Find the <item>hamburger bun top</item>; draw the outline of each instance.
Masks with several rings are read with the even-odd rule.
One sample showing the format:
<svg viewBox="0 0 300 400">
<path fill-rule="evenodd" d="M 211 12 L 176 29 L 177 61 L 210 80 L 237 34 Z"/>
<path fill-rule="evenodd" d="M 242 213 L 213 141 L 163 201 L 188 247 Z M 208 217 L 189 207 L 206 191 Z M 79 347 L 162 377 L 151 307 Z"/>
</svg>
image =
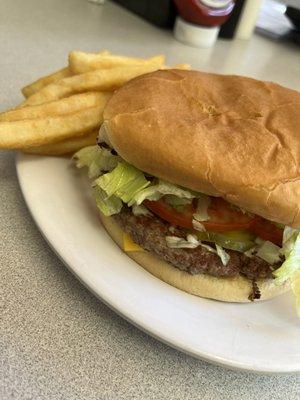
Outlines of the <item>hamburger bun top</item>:
<svg viewBox="0 0 300 400">
<path fill-rule="evenodd" d="M 104 119 L 108 140 L 116 151 L 127 161 L 143 171 L 176 184 L 214 196 L 221 196 L 231 203 L 268 219 L 294 227 L 300 228 L 300 142 L 299 137 L 300 115 L 300 93 L 273 83 L 260 81 L 246 77 L 212 74 L 194 71 L 172 70 L 162 70 L 141 76 L 129 82 L 115 93 L 109 101 L 104 111 Z"/>
</svg>

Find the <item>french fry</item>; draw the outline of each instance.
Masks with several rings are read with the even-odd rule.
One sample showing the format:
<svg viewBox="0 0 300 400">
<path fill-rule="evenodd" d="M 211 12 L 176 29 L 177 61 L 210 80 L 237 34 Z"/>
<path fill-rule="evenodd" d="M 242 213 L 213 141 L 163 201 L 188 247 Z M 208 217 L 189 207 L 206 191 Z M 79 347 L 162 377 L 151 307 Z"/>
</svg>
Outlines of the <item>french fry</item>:
<svg viewBox="0 0 300 400">
<path fill-rule="evenodd" d="M 69 67 L 65 67 L 65 68 L 59 70 L 49 75 L 42 77 L 36 81 L 28 85 L 21 89 L 22 92 L 25 98 L 29 97 L 40 90 L 44 87 L 59 80 L 73 75 L 72 71 Z M 97 56 L 101 55 L 106 56 L 110 54 L 108 50 L 103 50 L 98 53 L 96 53 Z"/>
<path fill-rule="evenodd" d="M 114 55 L 104 55 L 100 53 L 87 53 L 79 51 L 74 51 L 69 54 L 69 66 L 71 70 L 75 74 L 80 74 L 88 72 L 93 70 L 100 69 L 108 69 L 118 67 L 128 67 L 138 65 L 143 65 L 160 63 L 162 65 L 164 64 L 165 58 L 163 55 L 158 55 L 148 59 L 142 59 L 122 56 Z"/>
<path fill-rule="evenodd" d="M 72 74 L 71 70 L 67 67 L 62 69 L 61 69 L 49 75 L 45 76 L 41 78 L 29 85 L 28 85 L 21 89 L 22 92 L 25 98 L 29 97 L 40 90 L 44 87 L 52 83 L 64 78 L 71 76 Z"/>
<path fill-rule="evenodd" d="M 173 69 L 189 70 L 191 69 L 191 65 L 190 64 L 182 63 L 181 64 L 177 64 L 171 67 Z"/>
<path fill-rule="evenodd" d="M 53 155 L 62 155 L 74 152 L 81 148 L 95 143 L 99 128 L 103 120 L 103 110 L 108 99 L 112 96 L 112 92 L 130 80 L 140 75 L 162 69 L 174 68 L 179 69 L 191 69 L 189 64 L 180 64 L 170 67 L 164 65 L 165 59 L 164 55 L 158 55 L 148 59 L 134 58 L 110 54 L 106 49 L 98 53 L 86 53 L 79 51 L 72 51 L 69 55 L 69 66 L 39 79 L 31 84 L 24 87 L 21 91 L 27 99 L 20 105 L 14 109 L 0 113 L 0 149 L 21 149 L 30 154 Z"/>
<path fill-rule="evenodd" d="M 44 155 L 56 156 L 60 156 L 73 153 L 79 150 L 84 147 L 96 144 L 96 141 L 99 131 L 98 129 L 89 133 L 76 137 L 72 137 L 56 143 L 48 144 L 24 149 L 24 152 L 31 154 Z"/>
<path fill-rule="evenodd" d="M 164 66 L 160 69 L 165 69 L 163 70 L 169 69 L 173 69 L 190 70 L 191 68 L 192 67 L 188 64 L 176 64 L 173 66 Z"/>
<path fill-rule="evenodd" d="M 47 103 L 14 109 L 6 112 L 0 113 L 0 122 L 8 122 L 28 119 L 41 118 L 51 116 L 55 116 L 73 113 L 82 109 L 92 107 L 107 101 L 111 96 L 112 94 L 108 92 L 88 92 L 84 93 L 78 94 L 69 97 Z"/>
<path fill-rule="evenodd" d="M 110 69 L 98 70 L 93 71 L 63 79 L 55 83 L 48 85 L 38 92 L 31 96 L 19 106 L 22 107 L 40 104 L 48 102 L 72 95 L 76 93 L 81 93 L 87 91 L 111 91 L 121 86 L 128 81 L 140 75 L 157 70 L 162 67 L 161 61 L 151 64 L 127 67 L 118 67 Z"/>
<path fill-rule="evenodd" d="M 88 108 L 69 114 L 51 117 L 45 117 L 37 119 L 6 122 L 0 122 L 0 148 L 5 149 L 20 149 L 52 143 L 72 137 L 79 136 L 100 126 L 103 119 L 102 115 L 105 102 L 103 104 Z"/>
</svg>

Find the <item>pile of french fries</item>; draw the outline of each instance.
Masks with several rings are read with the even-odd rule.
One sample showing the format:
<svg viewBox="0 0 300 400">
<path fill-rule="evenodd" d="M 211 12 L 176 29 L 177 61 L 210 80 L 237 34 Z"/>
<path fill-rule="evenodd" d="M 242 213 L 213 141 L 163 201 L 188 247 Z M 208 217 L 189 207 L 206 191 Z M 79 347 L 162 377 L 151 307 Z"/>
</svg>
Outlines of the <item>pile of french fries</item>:
<svg viewBox="0 0 300 400">
<path fill-rule="evenodd" d="M 78 51 L 72 51 L 68 58 L 68 66 L 38 80 L 23 88 L 22 92 L 26 100 L 14 109 L 0 113 L 0 148 L 7 149 L 20 149 L 28 153 L 44 155 L 63 155 L 73 153 L 81 148 L 95 143 L 103 117 L 103 110 L 106 103 L 114 91 L 130 80 L 140 75 L 160 69 L 165 69 L 165 57 L 161 54 L 148 59 L 134 58 L 111 54 L 106 50 L 96 53 L 89 53 Z M 182 64 L 173 68 L 189 69 L 188 65 Z"/>
</svg>

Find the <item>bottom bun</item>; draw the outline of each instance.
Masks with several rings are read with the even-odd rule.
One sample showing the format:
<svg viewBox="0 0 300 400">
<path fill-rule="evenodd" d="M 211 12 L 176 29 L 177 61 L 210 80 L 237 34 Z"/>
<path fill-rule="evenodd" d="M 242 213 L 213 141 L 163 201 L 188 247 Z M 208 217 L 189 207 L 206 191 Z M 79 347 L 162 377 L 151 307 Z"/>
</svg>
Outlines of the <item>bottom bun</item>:
<svg viewBox="0 0 300 400">
<path fill-rule="evenodd" d="M 147 251 L 136 251 L 125 253 L 131 258 L 153 275 L 171 285 L 186 292 L 200 297 L 213 299 L 221 301 L 232 302 L 249 302 L 248 296 L 252 291 L 252 285 L 249 280 L 241 276 L 230 278 L 219 278 L 203 274 L 192 275 L 180 270 L 168 263 L 164 261 Z M 272 298 L 286 292 L 291 288 L 288 282 L 282 285 L 276 285 L 273 279 L 257 280 L 257 282 L 261 295 L 260 301 Z M 102 223 L 106 230 L 119 247 L 123 250 L 123 231 L 112 217 L 106 217 L 100 212 L 100 218 Z"/>
</svg>

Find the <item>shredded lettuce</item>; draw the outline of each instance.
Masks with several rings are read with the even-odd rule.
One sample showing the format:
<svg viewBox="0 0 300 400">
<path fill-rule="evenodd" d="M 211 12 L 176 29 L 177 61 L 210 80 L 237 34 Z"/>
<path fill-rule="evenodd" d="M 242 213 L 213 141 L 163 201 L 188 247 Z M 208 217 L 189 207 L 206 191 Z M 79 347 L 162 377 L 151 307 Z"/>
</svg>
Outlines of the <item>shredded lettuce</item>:
<svg viewBox="0 0 300 400">
<path fill-rule="evenodd" d="M 230 256 L 220 245 L 216 244 L 216 249 L 217 253 L 221 260 L 223 265 L 226 266 L 228 263 L 230 259 Z"/>
<path fill-rule="evenodd" d="M 191 203 L 192 199 L 200 196 L 200 194 L 165 181 L 156 179 L 144 173 L 121 159 L 121 157 L 114 155 L 108 150 L 99 146 L 89 146 L 78 151 L 73 157 L 78 168 L 87 167 L 89 178 L 98 178 L 93 182 L 93 187 L 99 189 L 95 190 L 98 205 L 105 215 L 111 215 L 117 212 L 120 208 L 120 201 L 127 204 L 130 207 L 135 206 L 135 212 L 141 212 L 141 209 L 137 208 L 145 199 L 152 200 L 157 200 L 163 197 L 175 208 L 179 209 L 187 204 Z M 107 207 L 103 204 L 107 201 Z M 146 210 L 143 210 L 144 215 Z M 118 203 L 116 199 L 119 199 Z"/>
<path fill-rule="evenodd" d="M 256 256 L 262 259 L 271 265 L 272 265 L 281 261 L 281 257 L 282 257 L 281 251 L 282 249 L 273 243 L 269 241 L 265 241 L 258 237 L 255 240 L 255 246 L 251 247 L 246 251 L 244 253 L 246 256 L 251 258 L 254 256 Z"/>
<path fill-rule="evenodd" d="M 170 205 L 178 211 L 182 211 L 186 205 L 191 204 L 192 200 L 191 198 L 182 198 L 175 196 L 177 195 L 170 194 L 168 194 L 163 196 L 163 200 L 168 204 Z"/>
<path fill-rule="evenodd" d="M 192 222 L 193 228 L 198 231 L 203 232 L 207 231 L 206 230 L 204 225 L 197 220 L 195 219 L 193 219 Z"/>
<path fill-rule="evenodd" d="M 273 272 L 274 277 L 275 276 L 277 284 L 281 284 L 292 277 L 294 273 L 300 271 L 300 233 L 298 233 L 295 240 L 293 248 L 291 249 L 289 253 L 286 257 L 286 259 L 279 269 Z M 287 241 L 291 240 L 291 238 L 290 237 Z M 290 244 L 289 247 L 290 249 Z"/>
<path fill-rule="evenodd" d="M 272 265 L 281 261 L 280 256 L 280 249 L 281 248 L 269 241 L 264 241 L 258 246 L 257 250 L 256 255 L 267 262 Z"/>
<path fill-rule="evenodd" d="M 285 227 L 283 235 L 283 245 L 280 253 L 284 255 L 286 259 L 279 269 L 275 270 L 273 273 L 276 279 L 276 284 L 281 284 L 290 279 L 293 292 L 295 296 L 296 304 L 296 309 L 300 318 L 300 231 L 289 227 Z"/>
<path fill-rule="evenodd" d="M 78 168 L 87 167 L 88 169 L 88 176 L 91 178 L 95 178 L 99 176 L 103 171 L 110 171 L 117 166 L 117 163 L 122 159 L 118 156 L 112 155 L 110 151 L 104 148 L 100 148 L 100 147 L 96 145 L 94 146 L 90 146 L 83 148 L 74 154 L 73 158 Z"/>
<path fill-rule="evenodd" d="M 173 248 L 188 248 L 192 249 L 195 248 L 199 246 L 199 242 L 195 236 L 193 235 L 188 235 L 186 239 L 174 236 L 166 236 L 166 240 L 168 247 Z"/>
<path fill-rule="evenodd" d="M 199 194 L 198 198 L 197 205 L 196 213 L 193 215 L 194 219 L 201 222 L 202 221 L 206 221 L 210 218 L 208 214 L 208 208 L 210 204 L 210 200 L 209 196 L 203 194 Z"/>
<path fill-rule="evenodd" d="M 200 246 L 204 248 L 210 252 L 216 254 L 217 254 L 217 251 L 212 247 L 210 245 L 204 244 L 201 242 L 200 241 Z"/>
<path fill-rule="evenodd" d="M 187 248 L 192 249 L 196 248 L 200 246 L 213 253 L 218 255 L 225 266 L 227 265 L 230 259 L 230 257 L 228 253 L 220 246 L 216 244 L 216 249 L 206 244 L 204 244 L 199 240 L 198 240 L 197 236 L 192 234 L 188 234 L 186 238 L 186 239 L 180 237 L 172 236 L 166 236 L 166 240 L 168 247 L 173 248 Z"/>
<path fill-rule="evenodd" d="M 122 208 L 122 201 L 118 197 L 114 196 L 107 197 L 107 195 L 100 187 L 96 186 L 93 189 L 93 195 L 96 202 L 96 204 L 99 209 L 105 216 L 109 216 L 113 214 L 116 214 L 120 212 Z"/>
<path fill-rule="evenodd" d="M 249 249 L 243 252 L 244 255 L 250 258 L 251 258 L 255 255 L 256 251 L 256 246 L 252 247 Z"/>
<path fill-rule="evenodd" d="M 296 305 L 296 309 L 300 318 L 300 230 L 291 228 L 289 227 L 285 227 L 283 237 L 283 246 L 280 252 L 285 255 L 286 259 L 279 269 L 275 270 L 273 273 L 276 279 L 275 282 L 278 284 L 283 284 L 288 278 L 291 282 L 291 286 L 295 297 Z"/>
<path fill-rule="evenodd" d="M 168 182 L 161 180 L 159 180 L 157 184 L 152 185 L 143 190 L 139 191 L 132 200 L 127 204 L 130 206 L 134 204 L 140 205 L 146 199 L 154 201 L 158 200 L 162 197 L 166 195 L 172 195 L 177 197 L 181 199 L 192 199 L 196 197 L 196 193 L 186 189 L 183 189 L 178 186 Z"/>
<path fill-rule="evenodd" d="M 295 243 L 297 236 L 300 232 L 298 229 L 295 229 L 287 226 L 284 228 L 283 237 L 283 245 L 281 250 L 281 254 L 282 254 L 287 258 L 293 249 L 295 245 Z"/>
<path fill-rule="evenodd" d="M 132 211 L 135 216 L 142 216 L 140 215 L 148 216 L 152 216 L 152 214 L 146 207 L 141 204 L 142 205 L 133 205 L 132 207 Z"/>
<path fill-rule="evenodd" d="M 137 193 L 147 187 L 151 183 L 147 181 L 143 173 L 131 165 L 123 161 L 118 163 L 117 167 L 112 171 L 101 176 L 96 180 L 95 179 L 94 185 L 100 187 L 109 197 L 113 195 L 119 198 L 125 203 L 127 203 L 131 201 Z"/>
</svg>

